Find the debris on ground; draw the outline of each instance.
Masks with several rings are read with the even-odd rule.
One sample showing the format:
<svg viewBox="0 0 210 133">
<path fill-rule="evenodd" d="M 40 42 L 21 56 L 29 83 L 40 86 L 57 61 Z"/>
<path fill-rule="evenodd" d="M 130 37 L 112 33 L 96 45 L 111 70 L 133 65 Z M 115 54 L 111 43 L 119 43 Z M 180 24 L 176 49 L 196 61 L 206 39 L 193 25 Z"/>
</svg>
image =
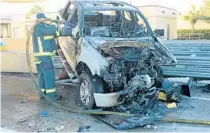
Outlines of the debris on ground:
<svg viewBox="0 0 210 133">
<path fill-rule="evenodd" d="M 80 125 L 77 131 L 78 132 L 85 132 L 89 131 L 90 127 L 89 125 Z"/>
<path fill-rule="evenodd" d="M 25 103 L 25 98 L 23 98 L 25 97 L 21 98 L 20 103 Z"/>
<path fill-rule="evenodd" d="M 147 124 L 149 125 L 144 126 L 144 128 L 149 129 L 154 129 L 154 130 L 158 128 L 156 125 L 152 124 Z"/>
<path fill-rule="evenodd" d="M 97 116 L 97 120 L 98 119 L 108 124 L 118 130 L 125 130 L 130 129 L 136 127 L 144 127 L 148 125 L 151 125 L 156 121 L 162 118 L 167 110 L 163 102 L 157 101 L 156 101 L 153 106 L 154 107 L 145 110 L 146 112 L 140 114 L 134 117 L 129 117 L 127 118 L 122 116 L 112 115 L 101 116 Z"/>
<path fill-rule="evenodd" d="M 159 92 L 159 96 L 158 98 L 163 101 L 168 102 L 179 102 L 180 100 L 181 95 L 184 95 L 189 97 L 191 96 L 190 93 L 189 86 L 184 84 L 177 83 L 173 81 L 170 81 L 166 79 L 162 82 L 162 88 Z"/>
<path fill-rule="evenodd" d="M 40 111 L 40 117 L 48 117 L 49 116 L 49 112 L 47 111 Z"/>
<path fill-rule="evenodd" d="M 204 92 L 208 92 L 209 94 L 210 90 L 210 89 L 206 88 L 205 88 L 201 91 Z"/>
<path fill-rule="evenodd" d="M 27 119 L 24 118 L 22 119 L 21 119 L 17 122 L 20 123 L 26 122 Z"/>
<path fill-rule="evenodd" d="M 210 84 L 206 85 L 202 87 L 202 92 L 210 92 Z"/>
<path fill-rule="evenodd" d="M 47 128 L 43 127 L 45 128 L 41 128 L 38 132 L 46 132 L 47 130 Z"/>
<path fill-rule="evenodd" d="M 165 91 L 161 90 L 160 90 L 158 94 L 158 100 L 165 102 L 167 102 L 167 97 Z"/>
<path fill-rule="evenodd" d="M 164 102 L 178 102 L 181 94 L 181 86 L 177 84 L 174 82 L 172 82 L 168 80 L 164 80 L 162 84 L 163 88 L 164 89 L 160 91 L 163 93 L 165 93 L 165 97 L 167 98 L 163 99 L 166 101 Z"/>
<path fill-rule="evenodd" d="M 167 103 L 166 105 L 168 109 L 170 109 L 177 108 L 177 104 L 174 102 L 170 103 Z"/>
<path fill-rule="evenodd" d="M 55 127 L 54 129 L 58 132 L 62 130 L 63 128 L 64 130 L 64 125 L 62 124 L 60 125 Z"/>
<path fill-rule="evenodd" d="M 28 126 L 31 128 L 35 126 L 36 124 L 36 123 L 33 119 L 31 122 L 30 120 Z"/>
</svg>

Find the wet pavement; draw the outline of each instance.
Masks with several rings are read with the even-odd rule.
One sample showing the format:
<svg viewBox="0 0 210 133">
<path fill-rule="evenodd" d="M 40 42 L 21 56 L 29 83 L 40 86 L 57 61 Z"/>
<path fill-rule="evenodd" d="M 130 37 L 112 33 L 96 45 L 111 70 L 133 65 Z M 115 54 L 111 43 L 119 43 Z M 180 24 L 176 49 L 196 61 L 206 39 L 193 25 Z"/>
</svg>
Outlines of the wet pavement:
<svg viewBox="0 0 210 133">
<path fill-rule="evenodd" d="M 73 132 L 78 131 L 79 127 L 89 127 L 86 131 L 99 132 L 113 132 L 117 130 L 106 124 L 98 120 L 91 116 L 82 114 L 70 113 L 56 108 L 45 101 L 44 100 L 40 101 L 37 97 L 32 96 L 25 100 L 23 103 L 22 96 L 9 96 L 2 93 L 1 98 L 1 127 L 2 131 L 9 130 L 13 131 L 42 132 L 50 132 L 55 131 L 66 132 L 64 131 Z M 167 114 L 168 117 L 203 120 L 210 120 L 210 115 L 208 115 L 210 111 L 209 101 L 210 97 L 210 93 L 202 93 L 200 89 L 196 88 L 191 90 L 193 99 L 185 97 L 182 98 L 176 109 L 171 109 L 170 113 Z M 205 125 L 191 124 L 169 123 L 164 123 L 158 122 L 153 125 L 126 130 L 124 131 L 141 132 L 146 132 L 144 131 L 153 132 L 159 131 L 176 132 L 184 131 L 193 132 L 201 132 L 206 131 L 210 132 L 210 126 Z M 22 77 L 9 75 L 3 76 L 2 81 L 1 91 L 4 92 L 8 92 L 8 89 L 14 89 L 18 87 L 19 90 L 32 86 L 30 80 L 26 77 Z M 57 91 L 64 96 L 64 100 L 60 103 L 70 108 L 79 108 L 74 104 L 75 90 L 74 85 L 69 87 L 58 87 L 61 88 Z M 40 112 L 44 113 L 46 115 L 40 115 Z M 15 82 L 7 82 L 12 80 L 15 80 Z M 197 97 L 203 99 L 196 99 Z"/>
</svg>

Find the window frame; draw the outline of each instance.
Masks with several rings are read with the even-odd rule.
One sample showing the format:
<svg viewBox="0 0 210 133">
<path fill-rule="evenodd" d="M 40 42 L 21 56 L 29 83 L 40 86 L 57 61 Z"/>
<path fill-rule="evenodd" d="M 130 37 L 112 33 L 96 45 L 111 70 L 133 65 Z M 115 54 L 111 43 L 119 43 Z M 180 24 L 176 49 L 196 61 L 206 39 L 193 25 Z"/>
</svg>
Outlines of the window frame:
<svg viewBox="0 0 210 133">
<path fill-rule="evenodd" d="M 143 16 L 137 12 L 134 12 L 135 23 L 136 21 L 137 23 L 136 23 L 141 29 L 142 27 L 144 31 L 148 34 L 149 34 L 148 29 L 148 25 L 146 21 L 145 22 L 145 18 L 141 17 Z M 139 16 L 142 21 L 143 21 L 144 25 L 143 27 L 137 22 L 139 22 L 139 17 L 138 19 L 137 14 Z M 146 27 L 146 28 L 145 29 L 145 27 Z"/>
</svg>

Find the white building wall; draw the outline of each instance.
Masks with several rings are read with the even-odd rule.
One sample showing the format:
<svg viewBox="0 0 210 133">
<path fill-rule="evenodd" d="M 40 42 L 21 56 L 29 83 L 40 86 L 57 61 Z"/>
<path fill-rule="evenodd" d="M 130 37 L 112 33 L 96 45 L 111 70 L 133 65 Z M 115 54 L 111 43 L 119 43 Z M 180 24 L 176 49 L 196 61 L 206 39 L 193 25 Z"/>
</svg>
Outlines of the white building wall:
<svg viewBox="0 0 210 133">
<path fill-rule="evenodd" d="M 150 24 L 151 28 L 152 26 L 153 32 L 156 29 L 164 29 L 164 40 L 176 39 L 177 37 L 177 18 L 178 12 L 176 10 L 167 8 L 154 5 L 152 6 L 143 6 L 139 7 L 139 9 L 145 16 L 148 20 Z"/>
</svg>

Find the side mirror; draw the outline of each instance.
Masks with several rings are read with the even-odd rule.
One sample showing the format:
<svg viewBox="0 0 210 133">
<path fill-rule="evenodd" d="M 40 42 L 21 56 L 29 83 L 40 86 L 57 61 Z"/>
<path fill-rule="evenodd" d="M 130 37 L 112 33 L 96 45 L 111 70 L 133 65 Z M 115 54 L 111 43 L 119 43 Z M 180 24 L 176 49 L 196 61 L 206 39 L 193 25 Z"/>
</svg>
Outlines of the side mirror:
<svg viewBox="0 0 210 133">
<path fill-rule="evenodd" d="M 159 35 L 160 36 L 164 36 L 164 29 L 156 29 L 155 28 L 154 33 Z"/>
<path fill-rule="evenodd" d="M 164 37 L 164 29 L 156 29 L 153 31 L 155 35 L 163 39 Z"/>
</svg>

